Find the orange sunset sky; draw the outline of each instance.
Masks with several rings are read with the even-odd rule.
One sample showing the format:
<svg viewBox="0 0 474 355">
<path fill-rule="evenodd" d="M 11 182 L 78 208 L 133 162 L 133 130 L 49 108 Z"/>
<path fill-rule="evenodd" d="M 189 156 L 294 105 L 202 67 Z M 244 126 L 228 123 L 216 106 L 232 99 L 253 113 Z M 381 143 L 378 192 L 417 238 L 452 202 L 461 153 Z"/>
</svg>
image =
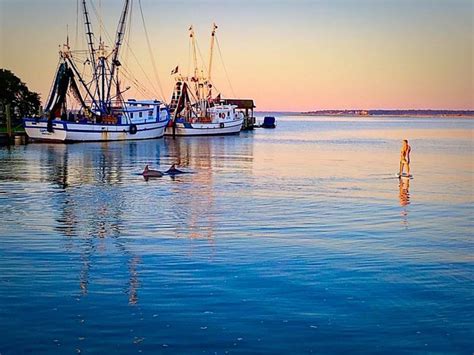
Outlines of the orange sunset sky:
<svg viewBox="0 0 474 355">
<path fill-rule="evenodd" d="M 189 25 L 194 24 L 201 54 L 207 62 L 212 22 L 218 25 L 217 36 L 225 65 L 230 78 L 230 86 L 216 47 L 213 74 L 215 86 L 227 97 L 254 98 L 258 110 L 299 111 L 318 109 L 409 109 L 474 109 L 473 78 L 473 0 L 438 1 L 432 0 L 296 0 L 292 1 L 246 0 L 141 0 L 142 7 L 165 100 L 169 100 L 174 82 L 169 72 L 178 64 L 181 73 L 187 74 L 189 66 Z M 58 61 L 58 45 L 66 41 L 67 26 L 73 49 L 85 49 L 82 13 L 77 16 L 78 0 L 0 0 L 0 67 L 11 70 L 46 100 Z M 160 99 L 161 93 L 156 82 L 143 28 L 138 0 L 133 0 L 129 45 L 123 47 L 122 56 L 133 70 L 138 80 Z M 94 0 L 90 4 L 95 36 L 114 37 L 123 2 L 118 0 Z M 104 20 L 104 29 L 99 24 L 95 14 L 101 14 Z M 146 76 L 133 59 L 134 54 L 139 60 Z M 137 91 L 129 90 L 128 96 L 141 96 Z"/>
</svg>

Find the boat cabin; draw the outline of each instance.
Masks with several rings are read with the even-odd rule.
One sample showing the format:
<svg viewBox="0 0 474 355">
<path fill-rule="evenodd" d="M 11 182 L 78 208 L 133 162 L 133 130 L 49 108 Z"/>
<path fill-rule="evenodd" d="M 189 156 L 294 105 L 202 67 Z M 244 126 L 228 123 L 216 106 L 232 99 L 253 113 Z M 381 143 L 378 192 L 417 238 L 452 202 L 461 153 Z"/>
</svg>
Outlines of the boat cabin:
<svg viewBox="0 0 474 355">
<path fill-rule="evenodd" d="M 129 99 L 124 103 L 124 107 L 118 112 L 125 114 L 125 123 L 143 123 L 156 122 L 161 120 L 165 120 L 168 113 L 165 107 L 160 108 L 161 102 L 157 100 L 144 100 L 138 101 L 134 99 Z M 123 122 L 123 116 L 121 116 Z"/>
<path fill-rule="evenodd" d="M 254 111 L 255 105 L 253 99 L 225 99 L 221 101 L 225 104 L 235 105 L 237 110 L 243 112 L 244 116 L 244 120 L 242 128 L 244 130 L 251 130 L 255 127 L 256 120 L 254 116 Z"/>
</svg>

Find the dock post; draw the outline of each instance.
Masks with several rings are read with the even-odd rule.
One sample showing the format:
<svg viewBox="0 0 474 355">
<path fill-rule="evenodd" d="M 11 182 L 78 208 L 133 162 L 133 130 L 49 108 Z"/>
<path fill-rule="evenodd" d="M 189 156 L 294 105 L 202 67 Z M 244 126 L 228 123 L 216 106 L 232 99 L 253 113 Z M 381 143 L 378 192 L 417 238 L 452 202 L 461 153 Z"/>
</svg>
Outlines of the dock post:
<svg viewBox="0 0 474 355">
<path fill-rule="evenodd" d="M 5 106 L 6 124 L 6 129 L 7 135 L 9 140 L 11 140 L 13 136 L 12 127 L 11 117 L 10 104 L 8 104 Z"/>
</svg>

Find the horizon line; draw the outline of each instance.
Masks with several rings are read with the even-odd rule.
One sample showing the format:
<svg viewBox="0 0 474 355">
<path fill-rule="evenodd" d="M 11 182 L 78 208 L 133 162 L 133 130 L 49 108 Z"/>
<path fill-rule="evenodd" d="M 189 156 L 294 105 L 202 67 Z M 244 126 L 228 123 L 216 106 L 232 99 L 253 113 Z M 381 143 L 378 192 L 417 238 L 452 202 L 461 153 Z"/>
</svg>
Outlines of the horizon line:
<svg viewBox="0 0 474 355">
<path fill-rule="evenodd" d="M 368 111 L 366 112 L 375 111 L 433 111 L 456 112 L 469 112 L 474 114 L 474 108 L 470 109 L 434 109 L 430 108 L 420 109 L 416 108 L 410 109 L 400 109 L 376 108 L 374 109 L 325 109 L 303 110 L 276 110 L 272 109 L 268 110 L 255 110 L 255 112 L 278 112 L 301 113 L 322 112 L 341 111 L 339 112 L 360 111 Z"/>
</svg>

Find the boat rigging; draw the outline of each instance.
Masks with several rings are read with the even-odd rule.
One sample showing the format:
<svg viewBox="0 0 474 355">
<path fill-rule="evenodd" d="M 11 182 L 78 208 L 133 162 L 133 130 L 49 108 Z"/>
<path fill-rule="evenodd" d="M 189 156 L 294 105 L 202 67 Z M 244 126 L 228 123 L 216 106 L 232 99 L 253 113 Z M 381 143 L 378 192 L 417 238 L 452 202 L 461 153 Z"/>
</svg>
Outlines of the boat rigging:
<svg viewBox="0 0 474 355">
<path fill-rule="evenodd" d="M 196 39 L 195 31 L 193 26 L 189 27 L 190 48 L 192 52 L 193 72 L 192 76 L 182 76 L 179 72 L 179 66 L 170 74 L 175 75 L 176 82 L 171 101 L 170 108 L 172 115 L 171 127 L 166 128 L 166 135 L 205 135 L 228 134 L 235 134 L 240 132 L 244 118 L 243 113 L 235 110 L 238 106 L 222 103 L 220 94 L 213 98 L 213 93 L 212 70 L 214 45 L 216 41 L 216 31 L 218 26 L 213 22 L 211 32 L 211 37 L 209 55 L 209 64 L 206 70 L 199 68 L 198 64 L 197 53 L 199 49 Z M 202 63 L 204 68 L 204 59 Z"/>
<path fill-rule="evenodd" d="M 97 47 L 86 0 L 81 0 L 81 6 L 87 43 L 87 53 L 84 61 L 84 51 L 72 51 L 69 44 L 69 36 L 60 51 L 60 62 L 45 109 L 47 120 L 25 118 L 25 129 L 30 137 L 36 139 L 65 141 L 118 140 L 155 138 L 163 136 L 164 129 L 169 119 L 168 108 L 156 99 L 138 101 L 134 99 L 125 100 L 122 94 L 130 88 L 120 89 L 119 68 L 123 68 L 120 72 L 139 88 L 140 84 L 130 71 L 120 60 L 120 50 L 125 40 L 127 25 L 131 18 L 131 0 L 125 0 L 123 6 L 118 24 L 114 42 L 111 51 L 102 38 L 102 25 Z M 83 65 L 82 73 L 78 67 L 78 63 Z"/>
</svg>

